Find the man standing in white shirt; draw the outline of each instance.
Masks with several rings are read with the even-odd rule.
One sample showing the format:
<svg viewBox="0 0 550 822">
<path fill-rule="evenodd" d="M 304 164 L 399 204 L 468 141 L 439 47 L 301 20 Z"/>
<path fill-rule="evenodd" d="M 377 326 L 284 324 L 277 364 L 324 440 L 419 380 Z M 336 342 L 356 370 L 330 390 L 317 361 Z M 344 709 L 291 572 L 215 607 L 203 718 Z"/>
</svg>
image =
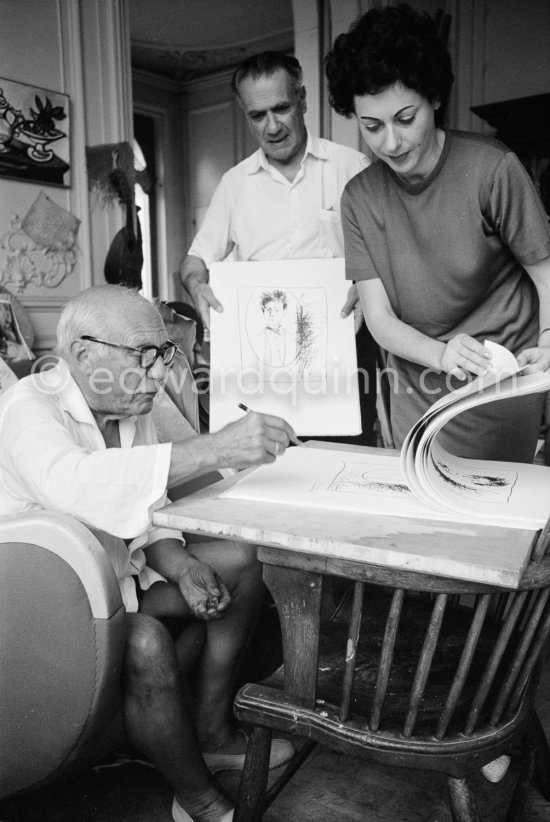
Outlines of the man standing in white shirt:
<svg viewBox="0 0 550 822">
<path fill-rule="evenodd" d="M 209 329 L 209 310 L 224 310 L 208 283 L 208 270 L 212 262 L 224 260 L 227 256 L 240 261 L 344 257 L 344 249 L 340 215 L 340 198 L 346 183 L 369 163 L 359 151 L 311 135 L 305 126 L 306 96 L 300 64 L 295 58 L 278 52 L 266 52 L 248 58 L 233 74 L 232 87 L 259 147 L 257 151 L 227 172 L 216 189 L 202 225 L 181 265 L 181 278 L 205 324 Z M 370 445 L 375 412 L 375 344 L 360 317 L 361 322 L 357 343 L 360 386 L 363 436 L 356 440 Z M 347 317 L 357 305 L 357 292 L 354 284 L 341 311 L 342 317 Z"/>
</svg>

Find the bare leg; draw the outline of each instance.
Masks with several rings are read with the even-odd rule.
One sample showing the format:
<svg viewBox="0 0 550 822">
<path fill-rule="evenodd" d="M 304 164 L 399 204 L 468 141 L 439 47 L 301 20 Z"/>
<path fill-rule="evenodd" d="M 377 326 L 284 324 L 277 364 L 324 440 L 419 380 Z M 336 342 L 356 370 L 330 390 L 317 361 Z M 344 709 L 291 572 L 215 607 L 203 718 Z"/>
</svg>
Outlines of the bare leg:
<svg viewBox="0 0 550 822">
<path fill-rule="evenodd" d="M 235 678 L 239 662 L 251 636 L 258 614 L 263 590 L 261 576 L 261 567 L 256 558 L 256 546 L 233 542 L 198 542 L 189 544 L 189 551 L 199 559 L 214 568 L 228 587 L 232 597 L 231 606 L 222 620 L 208 622 L 204 649 L 199 661 L 196 711 L 199 741 L 202 751 L 211 751 L 222 748 L 228 752 L 243 753 L 246 746 L 244 736 L 237 734 L 232 709 L 235 692 Z"/>
<path fill-rule="evenodd" d="M 209 565 L 217 572 L 229 589 L 232 599 L 231 605 L 222 619 L 199 623 L 206 633 L 197 669 L 197 700 L 196 705 L 198 734 L 201 750 L 210 752 L 222 747 L 226 753 L 245 753 L 246 741 L 242 735 L 237 733 L 232 711 L 235 688 L 235 676 L 241 656 L 250 638 L 258 613 L 263 590 L 260 564 L 257 560 L 255 546 L 230 541 L 201 539 L 193 536 L 187 540 L 189 552 L 201 561 Z M 156 583 L 144 595 L 139 611 L 156 616 L 189 616 L 189 610 L 176 586 L 172 584 Z M 186 650 L 178 653 L 178 658 L 188 655 L 186 635 L 193 625 L 192 621 L 178 640 Z"/>
<path fill-rule="evenodd" d="M 206 638 L 206 628 L 205 624 L 196 620 L 187 622 L 179 635 L 174 640 L 174 647 L 178 664 L 178 668 L 183 678 L 187 678 L 195 669 L 203 649 Z"/>
<path fill-rule="evenodd" d="M 147 591 L 143 592 L 142 599 L 139 609 L 140 613 L 160 618 L 166 617 L 177 618 L 182 624 L 182 629 L 174 642 L 175 651 L 179 669 L 184 679 L 193 671 L 203 650 L 206 637 L 206 625 L 193 617 L 174 583 L 156 582 Z"/>
<path fill-rule="evenodd" d="M 123 704 L 126 729 L 131 742 L 148 757 L 173 787 L 179 804 L 198 822 L 216 822 L 232 807 L 213 782 L 201 756 L 192 724 L 186 712 L 174 647 L 168 632 L 156 619 L 143 614 L 128 614 L 128 635 L 123 674 Z"/>
</svg>

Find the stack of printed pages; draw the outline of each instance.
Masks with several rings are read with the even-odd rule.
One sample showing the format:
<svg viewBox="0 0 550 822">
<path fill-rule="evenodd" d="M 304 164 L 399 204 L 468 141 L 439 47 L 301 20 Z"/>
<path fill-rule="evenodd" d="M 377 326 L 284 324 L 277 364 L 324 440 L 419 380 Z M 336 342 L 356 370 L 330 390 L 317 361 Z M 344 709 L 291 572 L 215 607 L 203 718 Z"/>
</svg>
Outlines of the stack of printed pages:
<svg viewBox="0 0 550 822">
<path fill-rule="evenodd" d="M 451 419 L 469 409 L 485 403 L 550 390 L 550 373 L 523 375 L 514 356 L 500 346 L 486 341 L 493 355 L 489 375 L 477 379 L 443 397 L 431 407 L 410 431 L 399 454 L 376 450 L 337 450 L 331 447 L 292 447 L 274 463 L 256 468 L 222 495 L 235 498 L 367 513 L 536 529 L 544 526 L 550 514 L 550 470 L 546 466 L 459 458 L 445 451 L 438 442 L 437 435 Z"/>
</svg>

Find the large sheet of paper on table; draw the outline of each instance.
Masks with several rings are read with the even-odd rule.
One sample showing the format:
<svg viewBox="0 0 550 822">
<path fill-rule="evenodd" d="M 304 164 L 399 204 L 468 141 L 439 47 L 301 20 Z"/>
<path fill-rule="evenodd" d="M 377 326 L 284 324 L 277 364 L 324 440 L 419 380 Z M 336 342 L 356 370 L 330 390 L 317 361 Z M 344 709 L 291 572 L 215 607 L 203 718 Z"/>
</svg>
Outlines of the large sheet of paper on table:
<svg viewBox="0 0 550 822">
<path fill-rule="evenodd" d="M 210 285 L 225 309 L 222 313 L 211 312 L 210 430 L 215 431 L 242 414 L 238 407 L 241 402 L 253 410 L 283 416 L 301 436 L 357 435 L 361 430 L 353 316 L 343 319 L 340 315 L 350 284 L 345 279 L 343 258 L 262 262 L 231 262 L 213 263 L 210 270 Z"/>
<path fill-rule="evenodd" d="M 509 527 L 539 529 L 545 525 L 550 509 L 550 470 L 543 466 L 498 462 L 460 460 L 461 465 L 470 464 L 471 476 L 500 477 L 502 482 L 462 484 L 456 497 L 458 502 L 453 510 L 450 495 L 444 508 L 434 496 L 432 504 L 418 496 L 409 486 L 403 474 L 399 454 L 369 454 L 331 449 L 292 447 L 275 462 L 255 469 L 222 495 L 234 498 L 321 508 L 327 510 L 356 512 Z"/>
</svg>

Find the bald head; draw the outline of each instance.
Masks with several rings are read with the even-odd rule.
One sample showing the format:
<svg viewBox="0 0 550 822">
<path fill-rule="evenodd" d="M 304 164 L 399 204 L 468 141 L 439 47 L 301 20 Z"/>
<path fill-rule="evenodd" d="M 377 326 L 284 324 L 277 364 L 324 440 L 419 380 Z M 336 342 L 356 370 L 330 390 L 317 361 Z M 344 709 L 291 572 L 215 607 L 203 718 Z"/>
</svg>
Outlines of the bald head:
<svg viewBox="0 0 550 822">
<path fill-rule="evenodd" d="M 164 329 L 162 319 L 156 307 L 135 291 L 119 285 L 103 285 L 92 287 L 82 292 L 67 303 L 62 312 L 57 327 L 57 353 L 67 361 L 71 361 L 71 345 L 74 340 L 86 334 L 131 345 L 143 326 Z"/>
</svg>

